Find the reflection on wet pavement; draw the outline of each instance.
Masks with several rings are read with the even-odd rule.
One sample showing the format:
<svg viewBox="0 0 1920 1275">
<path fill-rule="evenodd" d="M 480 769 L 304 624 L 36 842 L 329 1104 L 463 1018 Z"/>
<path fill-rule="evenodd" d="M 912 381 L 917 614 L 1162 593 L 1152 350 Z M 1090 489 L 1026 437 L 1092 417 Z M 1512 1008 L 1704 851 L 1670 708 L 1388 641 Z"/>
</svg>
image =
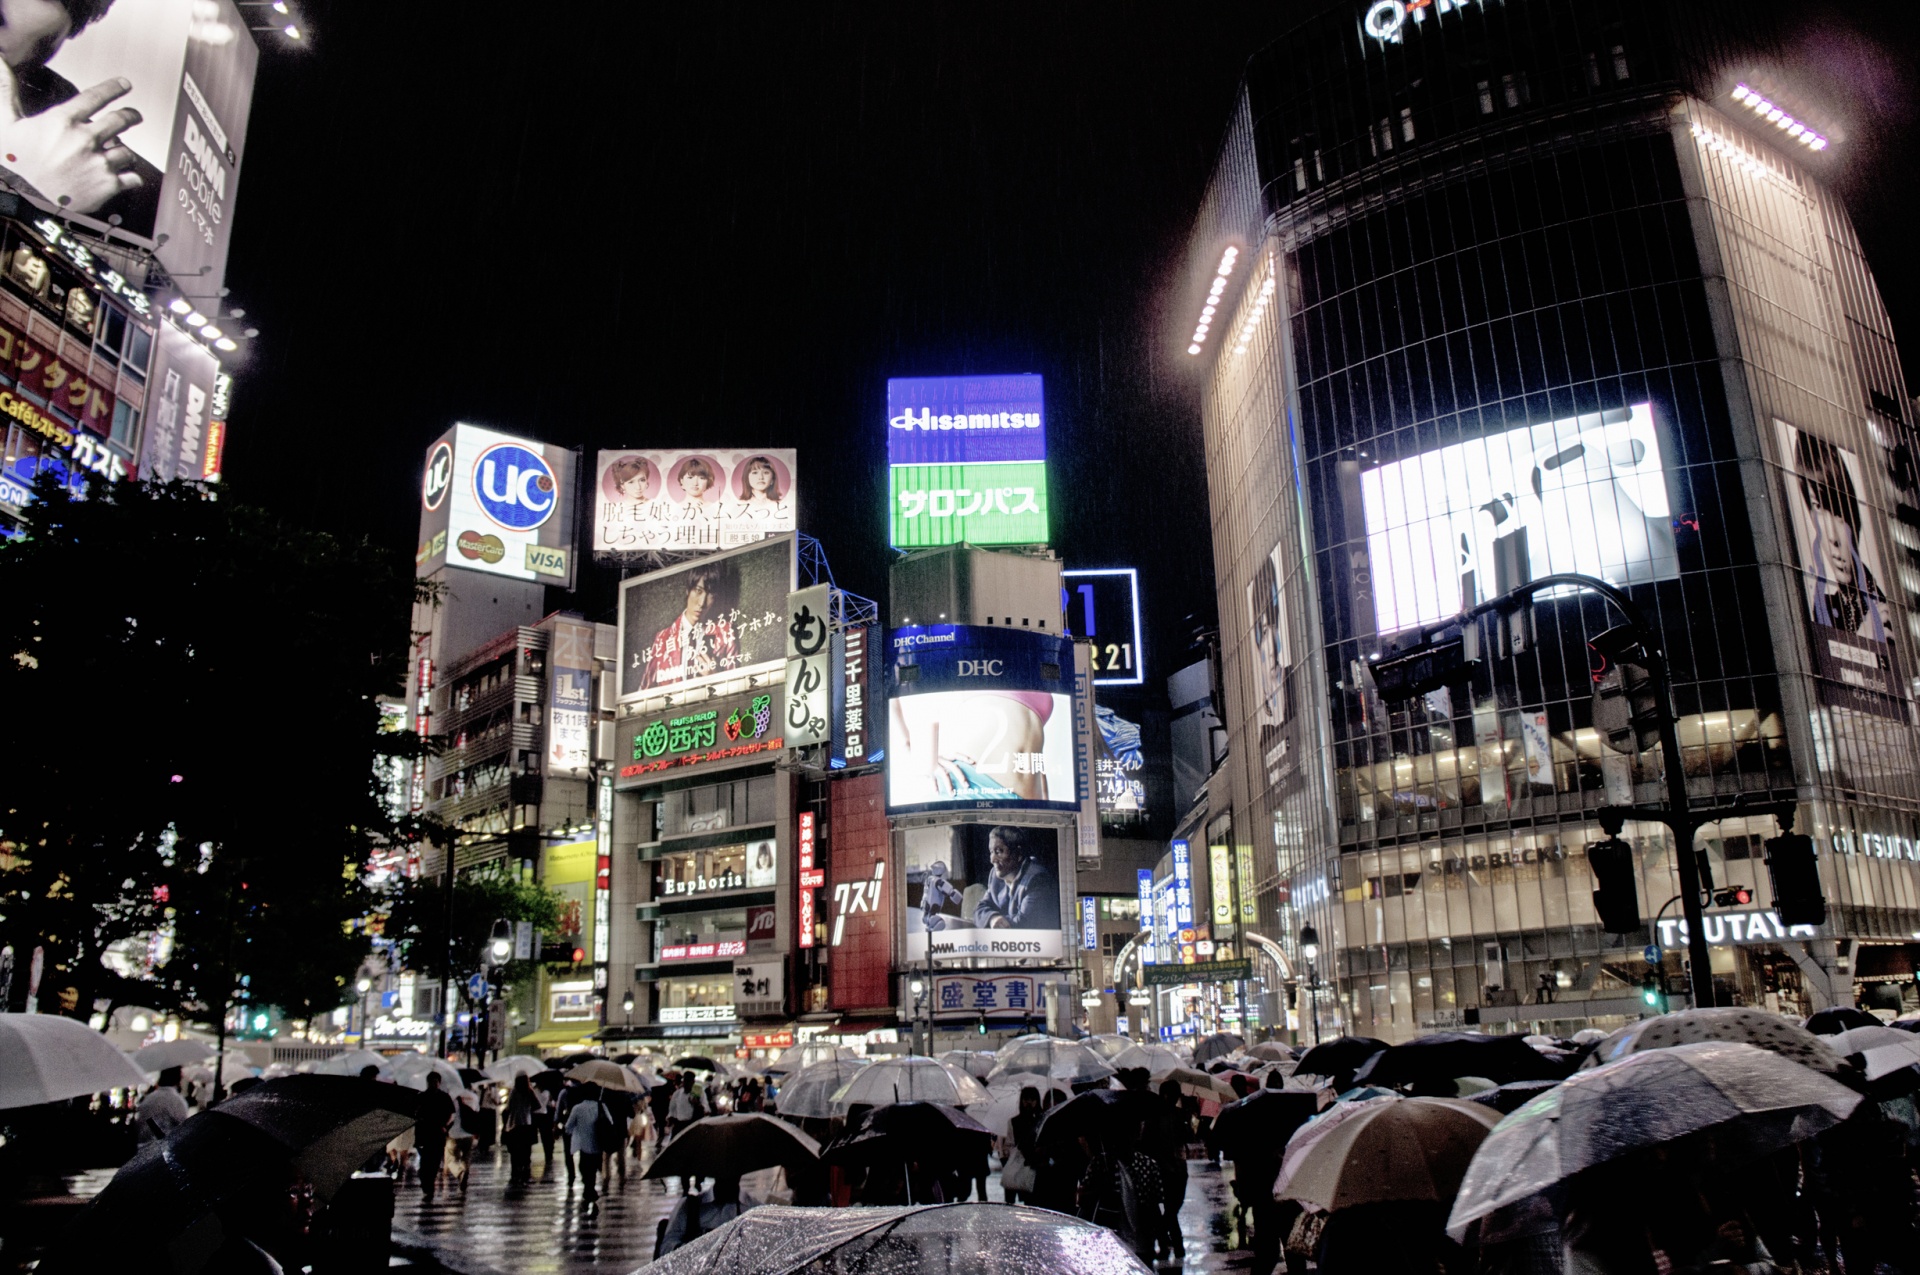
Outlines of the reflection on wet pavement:
<svg viewBox="0 0 1920 1275">
<path fill-rule="evenodd" d="M 563 1163 L 557 1158 L 546 1172 L 536 1154 L 532 1187 L 508 1191 L 506 1157 L 500 1150 L 478 1156 L 469 1171 L 468 1189 L 443 1191 L 431 1207 L 425 1204 L 416 1181 L 409 1180 L 398 1189 L 394 1225 L 397 1238 L 410 1233 L 432 1245 L 447 1269 L 481 1275 L 489 1271 L 549 1275 L 588 1271 L 629 1272 L 650 1261 L 657 1227 L 681 1197 L 679 1180 L 646 1181 L 630 1160 L 625 1185 L 614 1173 L 595 1211 L 583 1209 L 580 1186 L 567 1184 Z M 1231 1170 L 1200 1160 L 1190 1162 L 1190 1181 L 1180 1220 L 1187 1245 L 1183 1273 L 1216 1272 L 1245 1268 L 1250 1260 L 1230 1189 Z M 1001 1199 L 997 1172 L 990 1177 L 990 1199 Z"/>
</svg>

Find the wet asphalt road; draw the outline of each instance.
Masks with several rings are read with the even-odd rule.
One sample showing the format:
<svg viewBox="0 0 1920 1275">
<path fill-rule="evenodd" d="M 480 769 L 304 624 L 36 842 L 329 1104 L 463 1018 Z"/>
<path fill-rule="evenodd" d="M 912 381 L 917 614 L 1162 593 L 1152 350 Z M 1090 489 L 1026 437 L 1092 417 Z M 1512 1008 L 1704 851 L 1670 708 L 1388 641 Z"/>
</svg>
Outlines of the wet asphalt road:
<svg viewBox="0 0 1920 1275">
<path fill-rule="evenodd" d="M 548 1173 L 536 1151 L 533 1186 L 508 1191 L 505 1152 L 498 1149 L 475 1158 L 465 1190 L 443 1191 L 427 1206 L 417 1183 L 409 1179 L 398 1188 L 394 1225 L 396 1268 L 461 1275 L 570 1275 L 575 1272 L 629 1272 L 650 1261 L 656 1228 L 681 1197 L 679 1180 L 647 1181 L 630 1159 L 624 1187 L 616 1173 L 595 1211 L 584 1210 L 579 1185 L 569 1186 L 561 1160 L 557 1156 Z M 1181 1217 L 1187 1252 L 1183 1266 L 1165 1265 L 1161 1271 L 1195 1275 L 1247 1267 L 1250 1257 L 1231 1209 L 1230 1166 L 1217 1168 L 1204 1160 L 1191 1162 L 1188 1190 Z M 990 1199 L 1001 1199 L 997 1172 L 989 1178 Z"/>
</svg>

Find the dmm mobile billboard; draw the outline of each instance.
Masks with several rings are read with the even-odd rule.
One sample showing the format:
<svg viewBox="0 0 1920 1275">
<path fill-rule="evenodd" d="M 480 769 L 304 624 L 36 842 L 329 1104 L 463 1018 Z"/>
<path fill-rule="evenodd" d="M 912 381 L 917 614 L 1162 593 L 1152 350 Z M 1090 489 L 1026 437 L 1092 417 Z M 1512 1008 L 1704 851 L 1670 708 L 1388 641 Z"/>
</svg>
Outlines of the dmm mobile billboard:
<svg viewBox="0 0 1920 1275">
<path fill-rule="evenodd" d="M 1072 642 L 1060 636 L 982 626 L 942 625 L 892 630 L 887 670 L 890 722 L 887 768 L 890 811 L 996 808 L 1070 811 L 1077 808 L 1072 682 L 1074 653 Z"/>
<path fill-rule="evenodd" d="M 148 384 L 147 419 L 140 469 L 142 478 L 163 482 L 173 480 L 201 481 L 217 470 L 218 454 L 209 450 L 213 441 L 211 411 L 220 368 L 212 353 L 167 321 L 157 325 L 157 350 Z"/>
<path fill-rule="evenodd" d="M 50 203 L 103 222 L 118 217 L 118 230 L 156 243 L 158 258 L 172 277 L 191 280 L 195 294 L 213 294 L 222 284 L 259 52 L 234 0 L 123 0 L 115 5 L 88 3 L 92 18 L 72 19 L 82 6 L 36 5 L 40 9 L 66 8 L 66 32 L 49 31 L 19 60 L 8 56 L 16 100 L 10 123 L 0 125 L 6 167 Z M 81 160 L 56 167 L 53 160 L 64 148 L 46 141 L 50 129 L 87 140 Z"/>
<path fill-rule="evenodd" d="M 795 538 L 782 537 L 638 577 L 622 584 L 619 607 L 620 649 L 619 700 L 626 702 L 782 670 L 787 656 L 787 606 L 795 575 Z"/>
<path fill-rule="evenodd" d="M 914 548 L 965 542 L 981 545 L 1046 543 L 1049 537 L 1043 377 L 1024 375 L 889 379 L 887 408 L 890 474 L 890 538 L 895 547 Z"/>
<path fill-rule="evenodd" d="M 539 581 L 571 588 L 574 568 L 572 486 L 574 452 L 461 422 L 429 447 L 421 487 L 421 542 L 416 554 L 416 572 L 424 574 L 444 565 L 531 582 Z"/>
<path fill-rule="evenodd" d="M 651 551 L 694 551 L 733 548 L 796 530 L 795 453 L 792 449 L 720 449 L 677 451 L 623 449 L 598 452 L 592 496 L 594 511 L 592 551 L 597 554 Z"/>
<path fill-rule="evenodd" d="M 910 829 L 905 832 L 903 937 L 907 962 L 925 961 L 930 940 L 934 959 L 988 958 L 1058 960 L 1064 955 L 1061 850 L 1072 841 L 1057 828 L 1005 823 L 973 823 Z"/>
</svg>

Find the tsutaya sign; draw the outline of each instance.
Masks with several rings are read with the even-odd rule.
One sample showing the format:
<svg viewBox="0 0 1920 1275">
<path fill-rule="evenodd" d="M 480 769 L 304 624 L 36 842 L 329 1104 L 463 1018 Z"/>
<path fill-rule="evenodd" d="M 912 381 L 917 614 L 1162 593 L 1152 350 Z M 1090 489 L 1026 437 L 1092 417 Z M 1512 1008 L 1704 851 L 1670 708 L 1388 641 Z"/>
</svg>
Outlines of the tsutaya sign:
<svg viewBox="0 0 1920 1275">
<path fill-rule="evenodd" d="M 1786 927 L 1775 911 L 1761 911 L 1708 914 L 1702 919 L 1706 941 L 1711 945 L 1741 944 L 1775 942 L 1793 938 L 1812 938 L 1818 935 L 1816 927 L 1801 925 Z M 1684 920 L 1663 918 L 1657 923 L 1659 943 L 1662 948 L 1684 947 L 1689 941 L 1689 928 Z"/>
<path fill-rule="evenodd" d="M 1366 9 L 1361 25 L 1365 34 L 1382 45 L 1401 43 L 1406 25 L 1422 25 L 1431 14 L 1435 18 L 1470 8 L 1485 8 L 1488 0 L 1377 0 Z"/>
</svg>

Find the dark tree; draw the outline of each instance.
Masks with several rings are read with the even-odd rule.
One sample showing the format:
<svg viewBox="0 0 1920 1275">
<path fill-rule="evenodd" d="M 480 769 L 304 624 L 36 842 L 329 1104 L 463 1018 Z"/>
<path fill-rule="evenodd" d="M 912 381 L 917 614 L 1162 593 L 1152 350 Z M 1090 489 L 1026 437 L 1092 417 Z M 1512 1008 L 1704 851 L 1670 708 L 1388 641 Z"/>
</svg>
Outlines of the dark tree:
<svg viewBox="0 0 1920 1275">
<path fill-rule="evenodd" d="M 406 623 L 418 589 L 408 565 L 382 549 L 293 526 L 256 507 L 188 485 L 127 484 L 81 501 L 42 481 L 21 538 L 0 546 L 0 696 L 12 711 L 13 755 L 0 782 L 0 942 L 12 947 L 16 969 L 7 1008 L 24 1004 L 31 953 L 45 950 L 42 1007 L 85 1017 L 100 999 L 178 1010 L 197 1021 L 217 1023 L 236 999 L 277 1006 L 287 1018 L 309 1017 L 341 1005 L 367 944 L 360 924 L 372 903 L 362 873 L 373 847 L 421 834 L 378 783 L 374 760 L 423 747 L 410 733 L 382 733 L 376 696 L 403 690 Z"/>
<path fill-rule="evenodd" d="M 437 878 L 402 882 L 392 894 L 384 924 L 385 936 L 397 943 L 404 965 L 428 979 L 461 982 L 480 968 L 482 949 L 490 937 L 495 919 L 530 923 L 537 934 L 553 934 L 560 922 L 562 903 L 559 895 L 534 883 L 519 880 L 503 868 L 469 870 L 457 876 L 453 889 L 451 939 L 449 943 L 448 902 L 445 885 Z M 509 962 L 505 968 L 508 982 L 530 977 L 538 962 L 536 950 L 533 960 Z"/>
</svg>

